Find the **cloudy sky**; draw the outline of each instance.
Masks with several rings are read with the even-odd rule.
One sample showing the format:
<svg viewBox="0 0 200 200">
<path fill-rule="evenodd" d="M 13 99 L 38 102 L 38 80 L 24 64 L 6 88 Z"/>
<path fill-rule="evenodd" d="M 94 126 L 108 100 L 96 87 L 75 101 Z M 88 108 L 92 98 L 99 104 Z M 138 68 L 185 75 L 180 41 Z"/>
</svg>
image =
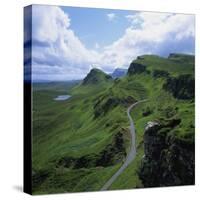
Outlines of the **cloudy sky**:
<svg viewBox="0 0 200 200">
<path fill-rule="evenodd" d="M 96 67 L 101 69 L 108 73 L 112 72 L 116 67 L 124 68 L 128 68 L 130 62 L 139 55 L 146 54 L 157 54 L 161 56 L 166 56 L 170 53 L 174 52 L 194 54 L 195 40 L 195 19 L 193 15 L 176 14 L 168 13 L 141 12 L 103 9 L 96 9 L 50 6 L 44 6 L 34 5 L 32 8 L 32 37 L 30 37 L 29 30 L 25 30 L 25 50 L 32 47 L 32 79 L 36 81 L 39 80 L 75 80 L 83 78 L 91 68 Z M 27 16 L 30 15 L 30 9 L 25 12 L 25 27 L 31 24 L 31 19 Z M 30 57 L 28 49 L 25 53 L 25 63 L 27 70 L 30 65 Z M 32 45 L 30 45 L 30 40 L 32 40 Z"/>
</svg>

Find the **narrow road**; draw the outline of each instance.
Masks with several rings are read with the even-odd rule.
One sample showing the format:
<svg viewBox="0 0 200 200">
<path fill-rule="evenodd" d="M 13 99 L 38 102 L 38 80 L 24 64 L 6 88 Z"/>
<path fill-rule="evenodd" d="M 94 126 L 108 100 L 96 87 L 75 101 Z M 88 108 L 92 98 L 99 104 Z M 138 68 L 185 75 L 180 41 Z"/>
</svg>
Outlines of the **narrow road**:
<svg viewBox="0 0 200 200">
<path fill-rule="evenodd" d="M 135 130 L 134 123 L 130 114 L 131 109 L 137 105 L 138 104 L 146 101 L 148 100 L 142 100 L 140 101 L 139 101 L 135 103 L 128 107 L 127 111 L 127 115 L 129 119 L 130 123 L 131 142 L 131 145 L 129 154 L 127 156 L 125 161 L 119 170 L 109 179 L 101 189 L 101 191 L 107 190 L 116 179 L 126 168 L 134 159 L 136 155 L 135 132 Z"/>
</svg>

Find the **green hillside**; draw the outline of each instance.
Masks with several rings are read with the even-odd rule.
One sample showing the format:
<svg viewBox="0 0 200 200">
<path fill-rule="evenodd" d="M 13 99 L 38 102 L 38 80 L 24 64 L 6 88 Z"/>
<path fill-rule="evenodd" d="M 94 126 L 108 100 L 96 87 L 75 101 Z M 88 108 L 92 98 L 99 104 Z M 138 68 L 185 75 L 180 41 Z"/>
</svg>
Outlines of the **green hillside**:
<svg viewBox="0 0 200 200">
<path fill-rule="evenodd" d="M 139 100 L 147 99 L 148 101 L 139 105 L 133 109 L 131 114 L 135 124 L 136 132 L 136 136 L 137 154 L 135 159 L 116 180 L 109 189 L 126 189 L 139 187 L 158 186 L 163 184 L 156 180 L 148 185 L 150 178 L 146 174 L 155 170 L 154 165 L 147 158 L 145 164 L 143 163 L 144 151 L 149 154 L 146 156 L 152 156 L 146 149 L 145 143 L 150 145 L 150 142 L 145 140 L 144 135 L 149 134 L 145 129 L 147 122 L 152 121 L 159 123 L 159 127 L 154 131 L 155 135 L 154 138 L 161 137 L 163 142 L 170 141 L 164 146 L 155 151 L 162 152 L 166 159 L 174 152 L 174 146 L 181 151 L 182 146 L 189 151 L 188 156 L 192 157 L 192 147 L 194 140 L 194 56 L 179 54 L 170 54 L 169 58 L 165 58 L 154 55 L 148 55 L 140 56 L 130 64 L 127 75 L 122 78 L 113 80 L 110 76 L 98 69 L 92 69 L 81 83 L 61 85 L 61 90 L 58 86 L 42 85 L 33 85 L 33 175 L 33 194 L 100 190 L 105 183 L 119 168 L 123 163 L 129 150 L 130 144 L 129 122 L 126 112 L 128 106 Z M 191 167 L 187 162 L 183 162 L 189 157 L 182 156 L 182 174 L 176 173 L 179 181 L 166 181 L 169 185 L 174 183 L 174 185 L 187 184 L 184 180 L 183 175 L 184 170 Z M 68 94 L 72 97 L 65 101 L 54 101 L 55 96 Z M 167 172 L 166 166 L 170 164 L 165 159 L 161 159 L 163 170 Z M 175 171 L 181 165 L 177 161 Z M 153 161 L 155 157 L 151 157 Z"/>
<path fill-rule="evenodd" d="M 109 75 L 108 75 L 99 69 L 95 68 L 93 68 L 83 80 L 82 85 L 88 85 L 99 84 L 103 82 L 106 82 L 104 83 L 111 81 L 112 79 L 113 78 Z"/>
<path fill-rule="evenodd" d="M 136 178 L 139 174 L 146 182 L 151 182 L 152 177 L 157 177 L 158 169 L 155 168 L 155 174 L 150 174 L 150 172 L 154 170 L 150 162 L 145 165 L 145 169 L 142 169 L 140 175 L 141 160 L 144 154 L 144 129 L 148 121 L 155 121 L 160 123 L 163 127 L 160 131 L 163 136 L 168 142 L 173 141 L 171 146 L 167 146 L 163 147 L 163 151 L 168 152 L 169 156 L 173 152 L 170 148 L 177 143 L 181 143 L 186 152 L 188 149 L 188 154 L 192 160 L 187 158 L 190 162 L 187 167 L 187 162 L 186 157 L 182 163 L 177 161 L 176 166 L 181 169 L 182 165 L 186 165 L 185 169 L 189 168 L 192 175 L 188 178 L 190 182 L 175 182 L 169 183 L 165 179 L 165 185 L 171 185 L 194 184 L 194 115 L 194 56 L 182 55 L 176 54 L 176 61 L 170 57 L 168 59 L 155 56 L 142 56 L 133 61 L 130 65 L 128 72 L 129 76 L 125 79 L 129 84 L 131 80 L 135 82 L 141 83 L 147 92 L 147 96 L 148 102 L 138 105 L 132 112 L 132 116 L 134 120 L 136 128 L 136 142 L 138 150 L 138 156 L 124 172 L 115 182 L 110 189 L 120 189 L 136 187 L 142 187 Z M 168 89 L 165 84 L 172 80 L 176 79 L 177 83 L 171 84 L 174 86 Z M 150 184 L 142 185 L 146 187 L 159 186 L 159 183 L 155 182 L 154 184 Z M 182 96 L 173 95 L 180 93 L 181 89 L 184 91 Z M 184 180 L 185 175 L 181 175 L 179 178 Z M 155 161 L 154 165 L 161 165 L 160 163 Z M 185 76 L 186 81 L 182 81 L 183 76 Z M 185 93 L 188 98 L 183 98 Z M 184 61 L 184 65 L 182 65 L 182 58 Z M 162 165 L 167 165 L 164 161 Z M 148 171 L 145 174 L 144 170 Z M 177 125 L 173 125 L 174 122 Z M 165 170 L 164 166 L 162 170 Z M 131 68 L 136 68 L 136 70 Z M 180 148 L 177 144 L 178 148 Z"/>
<path fill-rule="evenodd" d="M 194 56 L 192 55 L 177 54 L 173 53 L 175 54 L 170 54 L 168 58 L 161 57 L 156 55 L 150 55 L 138 56 L 138 58 L 131 63 L 137 63 L 145 65 L 143 66 L 148 66 L 148 71 L 152 72 L 156 70 L 163 70 L 169 72 L 171 76 L 172 75 L 174 76 L 182 74 L 190 74 L 194 75 Z"/>
</svg>

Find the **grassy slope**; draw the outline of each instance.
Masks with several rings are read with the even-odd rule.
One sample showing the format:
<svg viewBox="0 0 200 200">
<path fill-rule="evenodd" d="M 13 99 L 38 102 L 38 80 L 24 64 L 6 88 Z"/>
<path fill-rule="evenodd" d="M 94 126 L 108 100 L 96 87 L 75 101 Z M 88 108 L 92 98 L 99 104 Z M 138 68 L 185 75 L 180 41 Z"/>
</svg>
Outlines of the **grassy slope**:
<svg viewBox="0 0 200 200">
<path fill-rule="evenodd" d="M 173 108 L 177 107 L 178 109 L 177 116 L 181 117 L 181 124 L 177 127 L 178 131 L 177 136 L 182 139 L 189 138 L 193 138 L 194 134 L 189 131 L 190 124 L 194 125 L 194 102 L 189 100 L 178 100 L 172 97 L 172 95 L 166 92 L 162 89 L 162 85 L 166 79 L 162 78 L 153 79 L 151 75 L 143 74 L 139 75 L 133 75 L 130 79 L 130 77 L 125 78 L 128 83 L 129 83 L 131 79 L 137 82 L 142 83 L 143 87 L 148 91 L 148 102 L 143 103 L 139 105 L 133 109 L 131 114 L 135 124 L 136 132 L 136 136 L 137 154 L 136 158 L 124 172 L 124 173 L 120 175 L 110 188 L 111 189 L 125 189 L 137 187 L 142 187 L 141 183 L 137 174 L 137 171 L 140 165 L 140 160 L 144 154 L 143 145 L 143 135 L 145 126 L 148 121 L 156 120 L 162 117 L 166 117 L 164 112 L 166 108 L 172 107 Z M 143 56 L 144 59 L 134 61 L 148 66 L 148 70 L 152 71 L 156 69 L 163 70 L 167 70 L 171 76 L 176 76 L 182 74 L 193 74 L 194 70 L 194 63 L 190 56 L 183 64 L 182 60 L 186 57 L 182 54 L 181 57 L 171 59 L 167 59 L 156 56 Z M 153 112 L 149 115 L 144 117 L 142 114 L 144 110 L 147 106 L 151 108 Z"/>
<path fill-rule="evenodd" d="M 151 74 L 139 74 L 137 75 L 124 77 L 123 79 L 117 80 L 113 83 L 90 86 L 76 86 L 71 90 L 69 86 L 64 90 L 50 89 L 34 90 L 34 103 L 33 107 L 34 121 L 33 125 L 34 131 L 34 135 L 33 140 L 34 144 L 33 155 L 33 168 L 37 171 L 42 169 L 51 170 L 54 168 L 56 160 L 64 156 L 72 156 L 77 157 L 89 154 L 95 152 L 100 152 L 107 144 L 111 143 L 113 136 L 117 133 L 119 126 L 128 129 L 129 123 L 126 114 L 126 107 L 121 105 L 116 107 L 103 116 L 97 119 L 93 119 L 93 108 L 95 100 L 101 96 L 105 96 L 105 100 L 111 96 L 117 98 L 123 98 L 131 96 L 138 100 L 147 98 L 148 102 L 139 105 L 131 112 L 135 123 L 137 136 L 136 140 L 138 152 L 135 160 L 118 178 L 113 184 L 110 189 L 126 189 L 142 186 L 137 174 L 137 172 L 143 152 L 143 137 L 144 127 L 147 121 L 154 120 L 163 115 L 163 110 L 171 104 L 172 107 L 179 107 L 179 116 L 182 116 L 182 121 L 180 127 L 181 133 L 187 134 L 188 125 L 194 122 L 194 103 L 187 101 L 177 101 L 168 93 L 162 90 L 162 85 L 165 81 L 163 78 L 153 79 Z M 57 168 L 52 175 L 45 180 L 40 186 L 33 191 L 36 193 L 46 193 L 99 190 L 103 185 L 121 165 L 120 163 L 114 166 L 104 168 L 102 167 L 86 169 L 87 168 L 74 170 L 65 168 Z M 180 62 L 180 58 L 166 59 L 155 56 L 143 56 L 144 58 L 135 61 L 148 66 L 148 70 L 161 69 L 167 70 L 173 76 L 186 73 L 194 73 L 193 65 L 190 58 L 188 64 Z M 66 92 L 72 94 L 72 98 L 67 101 L 53 101 L 54 97 L 60 94 L 65 94 Z M 145 117 L 141 115 L 147 105 L 153 110 L 152 114 Z M 126 147 L 129 148 L 128 135 L 126 137 Z M 104 126 L 108 121 L 111 127 Z M 183 135 L 179 137 L 188 137 Z"/>
<path fill-rule="evenodd" d="M 157 69 L 158 70 L 165 70 L 169 72 L 170 74 L 174 76 L 182 74 L 194 74 L 194 56 L 189 56 L 182 54 L 177 54 L 176 53 L 177 57 L 171 57 L 167 58 L 161 57 L 154 55 L 146 55 L 142 56 L 142 59 L 136 59 L 134 62 L 140 63 L 148 66 L 148 70 L 152 71 L 153 70 Z"/>
<path fill-rule="evenodd" d="M 33 139 L 33 168 L 36 172 L 42 170 L 51 171 L 54 167 L 57 160 L 62 157 L 69 156 L 78 157 L 89 154 L 94 152 L 99 153 L 108 144 L 110 143 L 117 130 L 117 125 L 115 129 L 115 122 L 122 124 L 126 127 L 128 124 L 126 113 L 122 114 L 121 108 L 117 107 L 106 115 L 106 117 L 102 117 L 97 120 L 93 120 L 93 101 L 101 92 L 106 90 L 111 85 L 100 85 L 95 87 L 85 86 L 78 86 L 73 89 L 68 91 L 73 96 L 67 101 L 55 101 L 52 99 L 58 95 L 66 94 L 66 91 L 49 90 L 39 90 L 35 89 L 33 95 L 34 100 L 33 111 L 34 118 L 33 125 L 34 134 Z M 71 191 L 98 190 L 120 165 L 106 168 L 70 170 L 62 169 L 56 169 L 56 175 L 55 173 L 50 177 L 39 187 L 34 189 L 34 193 L 50 193 Z M 109 122 L 112 124 L 112 127 L 105 128 L 105 124 Z M 87 190 L 85 187 L 85 182 L 87 182 Z M 61 184 L 64 180 L 65 184 Z"/>
</svg>

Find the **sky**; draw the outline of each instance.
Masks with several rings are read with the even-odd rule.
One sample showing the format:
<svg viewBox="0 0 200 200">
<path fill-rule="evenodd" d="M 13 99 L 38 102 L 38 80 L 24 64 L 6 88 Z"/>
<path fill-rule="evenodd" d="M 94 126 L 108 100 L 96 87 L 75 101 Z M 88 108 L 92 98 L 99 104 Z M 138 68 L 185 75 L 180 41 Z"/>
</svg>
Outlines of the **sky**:
<svg viewBox="0 0 200 200">
<path fill-rule="evenodd" d="M 116 68 L 128 68 L 131 61 L 140 55 L 149 54 L 156 54 L 165 57 L 174 52 L 183 53 L 194 54 L 195 50 L 195 19 L 194 15 L 183 14 L 130 11 L 122 10 L 102 9 L 70 7 L 47 6 L 41 5 L 33 5 L 31 10 L 30 8 L 25 11 L 25 39 L 24 43 L 25 51 L 25 62 L 24 60 L 26 74 L 30 74 L 30 66 L 32 66 L 32 80 L 37 81 L 45 80 L 52 81 L 59 81 L 76 80 L 84 78 L 93 67 L 101 69 L 107 73 L 111 73 Z M 32 35 L 26 27 L 32 27 Z M 30 17 L 32 11 L 32 22 Z"/>
</svg>

